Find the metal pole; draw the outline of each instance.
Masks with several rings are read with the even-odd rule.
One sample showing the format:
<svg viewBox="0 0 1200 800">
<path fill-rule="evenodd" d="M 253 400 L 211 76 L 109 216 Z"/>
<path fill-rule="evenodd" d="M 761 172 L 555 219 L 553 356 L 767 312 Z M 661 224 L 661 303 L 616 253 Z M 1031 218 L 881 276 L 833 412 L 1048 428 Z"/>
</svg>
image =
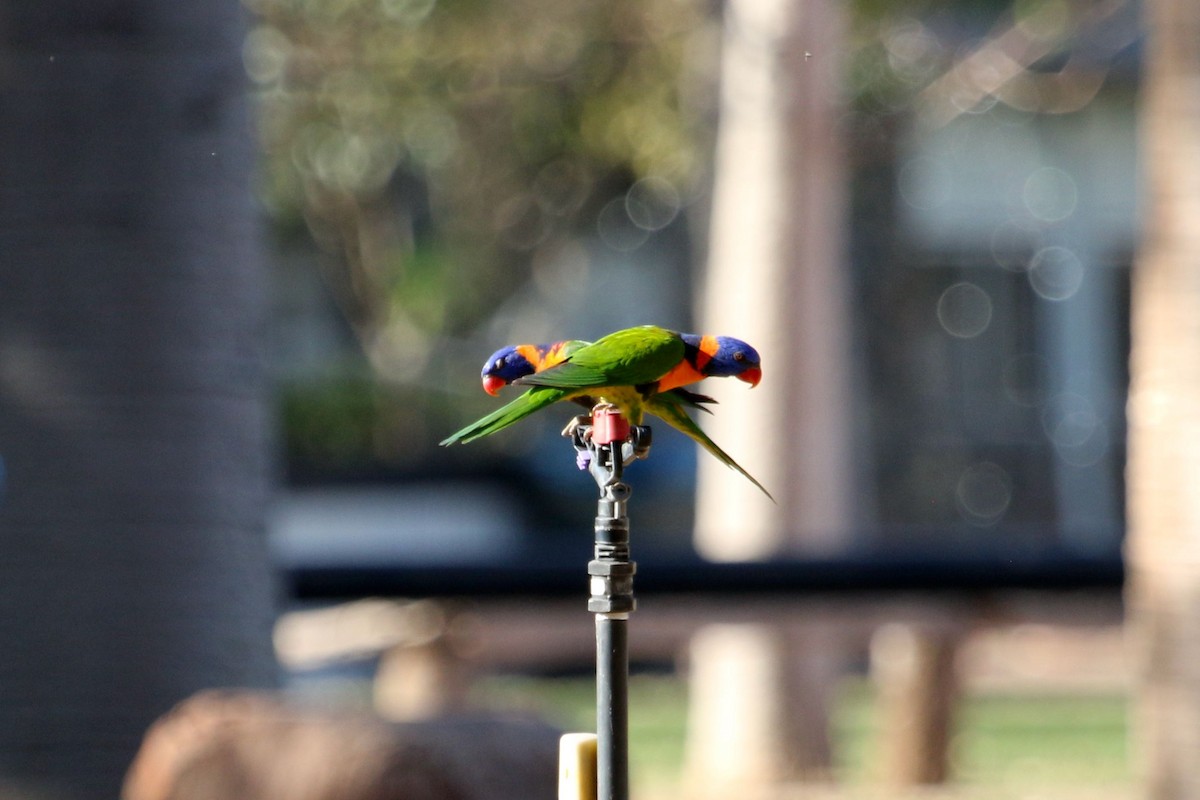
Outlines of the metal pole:
<svg viewBox="0 0 1200 800">
<path fill-rule="evenodd" d="M 597 800 L 627 800 L 629 796 L 628 760 L 628 619 L 636 604 L 632 589 L 636 566 L 630 559 L 628 518 L 625 512 L 626 501 L 631 492 L 628 485 L 620 481 L 617 467 L 616 481 L 606 485 L 599 501 L 595 527 L 595 558 L 587 565 L 592 587 L 588 607 L 596 616 L 597 762 Z M 606 445 L 612 463 L 620 463 L 622 442 Z"/>
<path fill-rule="evenodd" d="M 628 681 L 627 638 L 628 615 L 596 614 L 597 668 L 597 800 L 627 800 L 629 795 L 628 734 Z"/>
<path fill-rule="evenodd" d="M 651 439 L 650 428 L 630 427 L 610 407 L 596 406 L 591 417 L 580 417 L 563 433 L 570 436 L 580 456 L 580 464 L 589 470 L 600 488 L 595 528 L 594 558 L 587 564 L 590 583 L 589 611 L 595 614 L 596 637 L 597 781 L 597 800 L 629 800 L 628 728 L 628 619 L 636 604 L 633 592 L 633 578 L 637 567 L 630 558 L 629 527 L 626 505 L 632 490 L 622 479 L 624 464 L 648 455 Z"/>
</svg>

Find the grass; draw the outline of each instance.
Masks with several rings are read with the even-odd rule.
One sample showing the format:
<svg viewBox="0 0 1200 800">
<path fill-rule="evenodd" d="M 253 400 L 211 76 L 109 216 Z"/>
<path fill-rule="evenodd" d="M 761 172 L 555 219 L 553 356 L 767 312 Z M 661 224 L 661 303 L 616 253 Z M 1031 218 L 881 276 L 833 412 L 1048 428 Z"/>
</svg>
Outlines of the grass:
<svg viewBox="0 0 1200 800">
<path fill-rule="evenodd" d="M 1049 797 L 1065 791 L 1072 796 L 1088 795 L 1089 787 L 1109 798 L 1132 793 L 1133 779 L 1126 750 L 1126 698 L 1120 694 L 1005 694 L 966 697 L 957 708 L 957 728 L 952 747 L 954 785 L 971 797 L 1004 798 Z M 635 675 L 630 682 L 630 722 L 631 778 L 634 788 L 673 785 L 683 764 L 687 705 L 686 684 L 673 676 Z M 481 681 L 476 699 L 487 705 L 535 711 L 567 730 L 594 730 L 594 687 L 590 678 L 543 679 L 504 677 Z M 850 790 L 871 788 L 877 732 L 873 687 L 862 679 L 848 679 L 840 685 L 832 722 L 838 781 Z"/>
<path fill-rule="evenodd" d="M 1000 693 L 966 697 L 958 706 L 951 752 L 952 773 L 958 783 L 1010 787 L 1018 790 L 1059 787 L 1130 785 L 1133 778 L 1127 751 L 1126 697 L 1121 694 L 1055 693 L 1033 694 Z M 834 721 L 835 735 L 842 755 L 839 773 L 850 782 L 870 782 L 877 731 L 873 691 L 864 681 L 848 681 L 842 687 Z"/>
<path fill-rule="evenodd" d="M 1050 695 L 1037 697 L 982 697 L 969 700 L 961 711 L 961 734 L 957 749 L 959 773 L 967 781 L 1068 785 L 1129 783 L 1133 778 L 1127 751 L 1126 697 L 1085 695 L 1077 696 Z"/>
</svg>

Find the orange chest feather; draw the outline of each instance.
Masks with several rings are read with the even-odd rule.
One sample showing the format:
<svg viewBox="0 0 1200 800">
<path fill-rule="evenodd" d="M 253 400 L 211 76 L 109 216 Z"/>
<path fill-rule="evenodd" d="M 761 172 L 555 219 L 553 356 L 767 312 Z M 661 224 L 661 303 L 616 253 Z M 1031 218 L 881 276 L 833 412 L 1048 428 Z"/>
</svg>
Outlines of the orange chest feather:
<svg viewBox="0 0 1200 800">
<path fill-rule="evenodd" d="M 705 378 L 706 374 L 702 371 L 712 359 L 718 350 L 719 346 L 717 339 L 711 336 L 703 336 L 693 354 L 683 359 L 658 381 L 658 391 L 663 392 L 699 381 Z"/>
<path fill-rule="evenodd" d="M 657 392 L 664 392 L 702 380 L 706 376 L 686 360 L 682 360 L 658 381 Z"/>
</svg>

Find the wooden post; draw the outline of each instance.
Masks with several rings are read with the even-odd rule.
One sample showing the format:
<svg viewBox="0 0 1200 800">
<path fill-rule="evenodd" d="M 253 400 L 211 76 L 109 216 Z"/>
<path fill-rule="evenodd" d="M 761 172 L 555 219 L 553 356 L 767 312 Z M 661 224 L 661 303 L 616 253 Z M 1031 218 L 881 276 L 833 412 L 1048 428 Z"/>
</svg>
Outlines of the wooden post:
<svg viewBox="0 0 1200 800">
<path fill-rule="evenodd" d="M 692 698 L 683 784 L 691 797 L 728 796 L 733 788 L 752 790 L 792 780 L 822 781 L 831 779 L 832 757 L 828 721 L 836 663 L 831 656 L 830 631 L 818 625 L 799 633 L 768 624 L 712 624 L 699 629 L 690 642 L 689 669 Z"/>
<path fill-rule="evenodd" d="M 958 631 L 944 628 L 924 629 L 909 625 L 895 623 L 879 628 L 871 642 L 871 675 L 877 688 L 881 722 L 878 733 L 881 783 L 897 789 L 944 782 L 949 776 L 949 749 L 954 705 L 959 692 L 955 661 L 960 635 Z"/>
<path fill-rule="evenodd" d="M 1131 382 L 1128 406 L 1129 452 L 1127 467 L 1128 523 L 1126 600 L 1136 654 L 1135 745 L 1148 799 L 1167 800 L 1200 798 L 1200 772 L 1195 765 L 1200 748 L 1200 495 L 1194 486 L 1200 471 L 1200 227 L 1200 12 L 1195 0 L 1152 0 L 1145 4 L 1148 34 L 1140 117 L 1146 178 L 1143 240 L 1133 273 Z"/>
<path fill-rule="evenodd" d="M 456 656 L 445 636 L 438 636 L 427 641 L 415 643 L 399 643 L 387 649 L 381 656 L 373 684 L 374 709 L 384 718 L 391 720 L 413 720 L 431 718 L 464 708 L 470 683 L 469 670 L 462 660 Z"/>
</svg>

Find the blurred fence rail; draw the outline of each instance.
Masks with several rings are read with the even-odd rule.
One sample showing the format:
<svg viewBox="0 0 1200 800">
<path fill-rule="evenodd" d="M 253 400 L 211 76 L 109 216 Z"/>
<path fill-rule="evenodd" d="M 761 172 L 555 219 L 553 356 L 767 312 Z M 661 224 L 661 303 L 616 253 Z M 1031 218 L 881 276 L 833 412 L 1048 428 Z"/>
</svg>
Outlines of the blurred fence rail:
<svg viewBox="0 0 1200 800">
<path fill-rule="evenodd" d="M 639 597 L 701 593 L 734 596 L 765 595 L 803 596 L 911 592 L 933 595 L 983 595 L 999 592 L 1026 590 L 1069 592 L 1084 590 L 1119 590 L 1124 580 L 1124 567 L 1118 554 L 1090 556 L 1058 552 L 977 557 L 938 557 L 906 555 L 721 563 L 694 558 L 639 556 L 635 588 Z M 535 552 L 522 557 L 488 564 L 393 564 L 290 565 L 283 572 L 291 596 L 298 601 L 329 601 L 373 597 L 583 597 L 586 593 L 585 555 L 574 565 L 556 556 L 551 560 L 541 560 Z"/>
</svg>

